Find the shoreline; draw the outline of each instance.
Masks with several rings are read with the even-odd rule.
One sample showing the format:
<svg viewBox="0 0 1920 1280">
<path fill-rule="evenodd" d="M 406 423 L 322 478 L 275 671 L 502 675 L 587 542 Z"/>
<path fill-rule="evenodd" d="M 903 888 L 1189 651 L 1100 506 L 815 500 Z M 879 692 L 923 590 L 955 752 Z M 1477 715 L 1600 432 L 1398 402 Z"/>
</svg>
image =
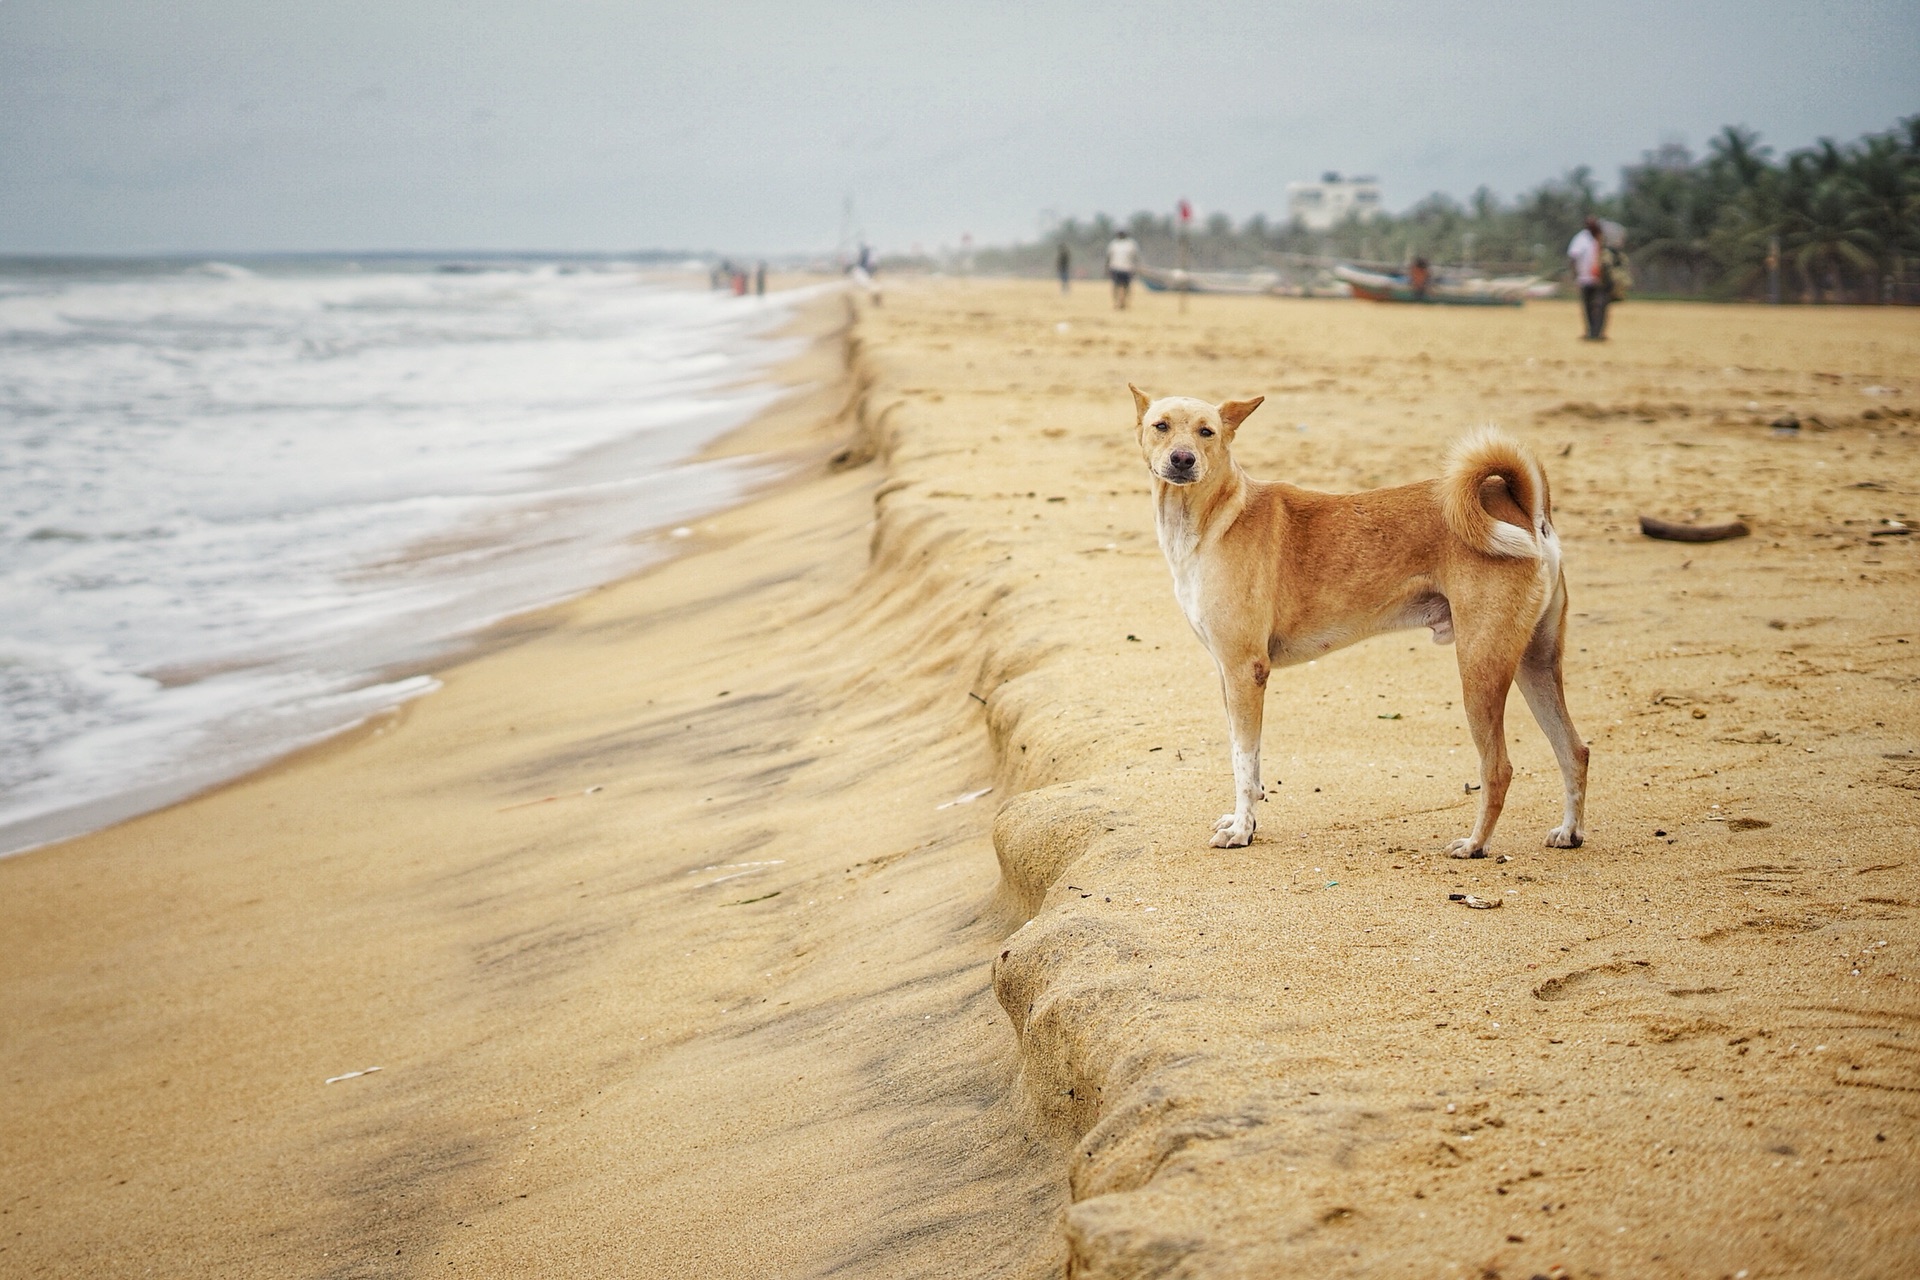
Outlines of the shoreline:
<svg viewBox="0 0 1920 1280">
<path fill-rule="evenodd" d="M 894 605 L 893 579 L 865 572 L 876 469 L 829 466 L 866 408 L 830 336 L 801 359 L 819 377 L 721 448 L 792 444 L 799 473 L 707 521 L 674 559 L 534 617 L 533 634 L 439 672 L 445 688 L 385 721 L 172 808 L 0 864 L 0 1004 L 14 1029 L 0 1061 L 16 1095 L 0 1165 L 29 1194 L 15 1203 L 0 1268 L 111 1275 L 158 1260 L 195 1271 L 344 1276 L 436 1269 L 499 1275 L 558 1266 L 572 1274 L 815 1271 L 890 1275 L 903 1258 L 933 1273 L 1044 1274 L 1057 1254 L 1058 1159 L 1036 1145 L 1012 1086 L 1011 1044 L 992 1000 L 987 962 L 997 937 L 988 806 L 948 804 L 979 779 L 977 709 L 940 669 L 874 684 L 872 672 L 933 644 L 955 659 L 972 643 L 967 610 L 947 610 L 948 639 Z"/>
<path fill-rule="evenodd" d="M 432 673 L 494 650 L 508 638 L 526 634 L 522 622 L 618 581 L 646 573 L 678 549 L 667 538 L 669 528 L 686 522 L 676 514 L 630 531 L 620 540 L 627 545 L 659 544 L 654 557 L 611 577 L 425 643 L 409 656 L 389 658 L 359 669 L 359 684 L 332 697 L 350 701 L 384 689 L 426 681 L 425 687 L 390 695 L 363 715 L 339 725 L 231 752 L 238 759 L 189 767 L 184 762 L 173 777 L 126 788 L 70 808 L 55 810 L 12 823 L 12 828 L 26 843 L 0 849 L 0 860 L 62 843 L 206 794 L 352 734 L 438 688 Z M 804 353 L 765 363 L 763 373 L 716 385 L 711 393 L 723 397 L 762 388 L 772 391 L 770 402 L 673 464 L 676 469 L 753 460 L 761 451 L 741 447 L 734 437 L 746 437 L 764 417 L 778 418 L 782 403 L 806 391 L 782 372 L 805 363 Z M 774 474 L 741 474 L 736 492 L 712 510 L 739 505 L 789 478 L 797 461 L 775 457 L 782 444 L 776 436 L 764 463 Z M 822 313 L 839 310 L 828 298 L 805 299 L 765 341 L 817 340 Z M 403 564 L 455 544 L 491 545 L 476 529 L 455 528 L 397 549 L 381 565 Z M 187 683 L 237 668 L 230 662 L 174 668 L 155 674 L 163 685 Z M 549 469 L 557 474 L 591 467 L 594 457 L 634 447 L 633 440 L 604 443 Z M 693 279 L 683 273 L 643 272 L 648 285 L 693 290 Z M 787 288 L 818 288 L 818 282 L 802 281 Z"/>
</svg>

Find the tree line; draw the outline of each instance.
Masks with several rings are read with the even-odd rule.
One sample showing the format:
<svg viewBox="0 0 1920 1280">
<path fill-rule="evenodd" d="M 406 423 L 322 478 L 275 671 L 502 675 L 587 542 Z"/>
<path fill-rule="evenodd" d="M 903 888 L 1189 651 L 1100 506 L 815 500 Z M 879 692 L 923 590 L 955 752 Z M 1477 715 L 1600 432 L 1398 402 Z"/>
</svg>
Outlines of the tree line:
<svg viewBox="0 0 1920 1280">
<path fill-rule="evenodd" d="M 1430 196 L 1402 213 L 1350 220 L 1323 233 L 1256 215 L 1238 225 L 1221 212 L 1188 229 L 1185 260 L 1196 270 L 1271 267 L 1298 275 L 1319 259 L 1397 265 L 1421 256 L 1440 266 L 1552 276 L 1563 271 L 1565 246 L 1590 212 L 1624 228 L 1638 293 L 1656 295 L 1811 302 L 1920 302 L 1920 114 L 1888 130 L 1842 145 L 1826 139 L 1777 159 L 1755 132 L 1735 125 L 1724 128 L 1698 157 L 1676 142 L 1659 146 L 1622 171 L 1617 191 L 1605 194 L 1584 165 L 1506 202 L 1483 186 L 1464 203 L 1442 193 Z M 1079 274 L 1099 274 L 1106 243 L 1121 224 L 1104 214 L 1088 220 L 1069 219 L 1032 243 L 979 250 L 973 268 L 988 273 L 1051 274 L 1059 245 L 1066 244 Z M 1175 217 L 1140 211 L 1125 222 L 1150 264 L 1173 267 L 1182 253 Z"/>
</svg>

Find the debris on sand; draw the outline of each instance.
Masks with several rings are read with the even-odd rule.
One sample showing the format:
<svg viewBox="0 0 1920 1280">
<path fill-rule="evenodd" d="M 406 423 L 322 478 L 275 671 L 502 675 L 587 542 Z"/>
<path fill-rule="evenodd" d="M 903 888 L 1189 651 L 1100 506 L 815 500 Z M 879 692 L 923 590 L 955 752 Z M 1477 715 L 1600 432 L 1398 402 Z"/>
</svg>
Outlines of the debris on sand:
<svg viewBox="0 0 1920 1280">
<path fill-rule="evenodd" d="M 1698 526 L 1675 523 L 1642 514 L 1638 519 L 1643 536 L 1660 540 L 1695 543 L 1714 542 L 1749 536 L 1751 531 L 1743 521 L 1737 520 L 1725 524 L 1706 526 Z"/>
<path fill-rule="evenodd" d="M 329 1085 L 335 1083 L 358 1078 L 378 1072 L 382 1070 L 378 1065 L 368 1068 L 347 1072 L 327 1079 L 323 1082 Z"/>
<path fill-rule="evenodd" d="M 990 786 L 963 794 L 953 799 L 935 806 L 937 810 L 943 810 L 953 807 L 973 803 L 993 791 L 993 787 Z"/>
<path fill-rule="evenodd" d="M 1457 893 L 1449 895 L 1449 901 L 1458 902 L 1472 909 L 1498 909 L 1504 904 L 1501 899 L 1484 899 L 1472 894 Z"/>
</svg>

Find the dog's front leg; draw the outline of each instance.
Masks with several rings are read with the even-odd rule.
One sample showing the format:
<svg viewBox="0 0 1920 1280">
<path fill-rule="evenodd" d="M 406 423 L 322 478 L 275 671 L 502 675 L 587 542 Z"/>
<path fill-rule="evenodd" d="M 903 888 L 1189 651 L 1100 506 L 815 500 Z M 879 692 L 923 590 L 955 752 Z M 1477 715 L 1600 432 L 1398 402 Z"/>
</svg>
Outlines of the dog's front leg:
<svg viewBox="0 0 1920 1280">
<path fill-rule="evenodd" d="M 1257 824 L 1253 806 L 1265 798 L 1260 778 L 1260 756 L 1264 700 L 1269 668 L 1264 660 L 1255 659 L 1238 662 L 1221 662 L 1221 677 L 1230 730 L 1235 790 L 1235 811 L 1218 819 L 1211 845 L 1224 848 L 1249 845 Z"/>
</svg>

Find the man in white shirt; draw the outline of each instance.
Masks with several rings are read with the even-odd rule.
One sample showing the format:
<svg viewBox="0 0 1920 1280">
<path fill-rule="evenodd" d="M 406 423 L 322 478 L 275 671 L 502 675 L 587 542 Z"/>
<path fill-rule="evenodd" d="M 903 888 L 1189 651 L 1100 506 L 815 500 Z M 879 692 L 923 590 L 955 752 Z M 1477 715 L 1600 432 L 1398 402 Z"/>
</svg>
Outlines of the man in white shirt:
<svg viewBox="0 0 1920 1280">
<path fill-rule="evenodd" d="M 1604 341 L 1609 292 L 1604 258 L 1605 250 L 1605 233 L 1597 217 L 1589 215 L 1582 230 L 1570 242 L 1567 252 L 1581 296 L 1586 326 L 1585 340 Z"/>
<path fill-rule="evenodd" d="M 1131 283 L 1139 263 L 1139 246 L 1125 229 L 1117 231 L 1107 247 L 1106 263 L 1113 289 L 1113 304 L 1116 309 L 1127 309 Z"/>
</svg>

